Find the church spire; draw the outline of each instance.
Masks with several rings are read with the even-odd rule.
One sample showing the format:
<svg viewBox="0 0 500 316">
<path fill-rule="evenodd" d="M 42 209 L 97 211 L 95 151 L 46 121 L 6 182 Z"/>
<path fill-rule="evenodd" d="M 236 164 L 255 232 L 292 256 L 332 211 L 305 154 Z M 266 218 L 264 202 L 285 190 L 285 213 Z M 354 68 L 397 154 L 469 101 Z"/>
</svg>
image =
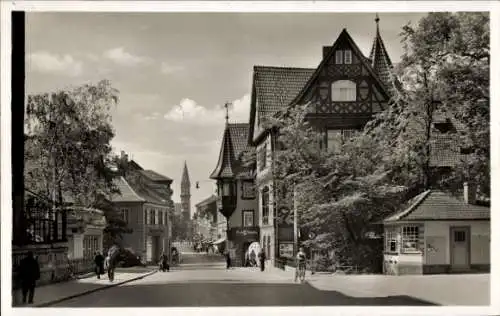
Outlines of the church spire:
<svg viewBox="0 0 500 316">
<path fill-rule="evenodd" d="M 380 20 L 378 12 L 375 19 L 376 25 L 376 33 L 371 50 L 370 55 L 371 64 L 375 72 L 383 82 L 387 85 L 390 83 L 391 77 L 392 63 L 388 54 L 385 48 L 380 32 L 379 24 Z"/>
<path fill-rule="evenodd" d="M 185 184 L 189 186 L 190 186 L 190 182 L 188 170 L 187 166 L 187 162 L 185 160 L 184 167 L 182 177 L 181 184 Z"/>
</svg>

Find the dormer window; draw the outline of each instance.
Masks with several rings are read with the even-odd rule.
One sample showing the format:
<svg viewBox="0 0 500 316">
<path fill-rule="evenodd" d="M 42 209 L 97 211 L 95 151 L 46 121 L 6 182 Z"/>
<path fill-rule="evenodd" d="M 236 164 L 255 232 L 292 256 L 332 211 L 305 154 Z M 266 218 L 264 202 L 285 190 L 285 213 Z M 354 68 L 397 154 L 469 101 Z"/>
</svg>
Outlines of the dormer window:
<svg viewBox="0 0 500 316">
<path fill-rule="evenodd" d="M 356 101 L 356 83 L 352 81 L 348 80 L 341 80 L 333 82 L 332 87 L 332 101 L 338 101 L 342 102 L 349 101 Z"/>
<path fill-rule="evenodd" d="M 342 50 L 337 50 L 336 53 L 336 64 L 342 64 L 343 62 L 343 55 Z"/>
<path fill-rule="evenodd" d="M 344 63 L 347 64 L 351 64 L 352 62 L 352 55 L 351 50 L 345 50 L 344 53 Z"/>
<path fill-rule="evenodd" d="M 350 50 L 337 50 L 336 52 L 335 63 L 338 64 L 352 64 L 352 51 Z"/>
</svg>

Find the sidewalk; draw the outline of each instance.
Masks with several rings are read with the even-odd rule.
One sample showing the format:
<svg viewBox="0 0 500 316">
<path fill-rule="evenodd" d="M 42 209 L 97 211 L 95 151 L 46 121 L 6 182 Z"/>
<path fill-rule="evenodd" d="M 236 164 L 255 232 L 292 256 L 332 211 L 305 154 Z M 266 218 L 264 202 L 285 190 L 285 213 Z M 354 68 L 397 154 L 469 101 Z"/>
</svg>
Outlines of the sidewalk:
<svg viewBox="0 0 500 316">
<path fill-rule="evenodd" d="M 81 278 L 76 280 L 37 287 L 35 291 L 34 304 L 32 305 L 13 304 L 14 307 L 45 307 L 65 300 L 84 295 L 111 287 L 116 286 L 143 278 L 157 272 L 157 269 L 153 270 L 138 272 L 133 271 L 121 272 L 127 269 L 122 268 L 115 273 L 115 278 L 113 282 L 110 282 L 106 275 L 100 277 L 102 278 L 98 280 L 94 274 L 86 278 Z M 21 294 L 19 290 L 15 294 L 19 296 L 18 301 L 21 302 Z"/>
<path fill-rule="evenodd" d="M 352 297 L 384 297 L 405 295 L 441 305 L 481 306 L 490 305 L 490 274 L 453 274 L 431 275 L 405 275 L 399 276 L 377 275 L 354 275 L 323 273 L 316 273 L 312 276 L 309 270 L 306 274 L 306 282 L 318 290 L 327 291 L 336 291 Z M 287 267 L 286 271 L 271 266 L 266 268 L 267 272 L 285 277 L 294 278 L 294 268 Z"/>
<path fill-rule="evenodd" d="M 337 291 L 353 297 L 384 297 L 405 295 L 441 305 L 483 306 L 490 305 L 490 274 L 466 274 L 420 275 L 407 275 L 397 276 L 375 275 L 347 275 L 331 274 L 329 275 L 315 275 L 307 277 L 308 283 L 312 286 L 320 290 L 329 291 Z"/>
</svg>

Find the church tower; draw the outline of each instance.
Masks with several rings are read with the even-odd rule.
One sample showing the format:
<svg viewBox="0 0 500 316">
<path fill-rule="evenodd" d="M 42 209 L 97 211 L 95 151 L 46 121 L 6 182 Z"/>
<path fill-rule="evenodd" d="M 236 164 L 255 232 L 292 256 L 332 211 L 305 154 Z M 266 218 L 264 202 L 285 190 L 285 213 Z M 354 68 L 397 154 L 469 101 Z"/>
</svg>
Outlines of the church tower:
<svg viewBox="0 0 500 316">
<path fill-rule="evenodd" d="M 184 218 L 187 222 L 191 217 L 191 208 L 190 197 L 191 199 L 190 188 L 191 186 L 187 167 L 187 163 L 185 161 L 181 182 L 181 192 L 180 196 L 181 202 L 181 207 Z"/>
</svg>

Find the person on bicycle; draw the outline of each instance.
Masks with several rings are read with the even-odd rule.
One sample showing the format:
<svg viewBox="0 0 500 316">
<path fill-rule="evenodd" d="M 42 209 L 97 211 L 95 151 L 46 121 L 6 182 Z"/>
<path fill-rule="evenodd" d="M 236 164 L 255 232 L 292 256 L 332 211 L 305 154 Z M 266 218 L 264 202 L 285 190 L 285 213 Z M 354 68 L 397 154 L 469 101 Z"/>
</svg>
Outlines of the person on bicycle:
<svg viewBox="0 0 500 316">
<path fill-rule="evenodd" d="M 298 277 L 299 278 L 302 284 L 305 280 L 306 262 L 306 255 L 303 248 L 301 247 L 300 247 L 296 257 L 296 269 L 295 280 L 296 282 Z"/>
</svg>

